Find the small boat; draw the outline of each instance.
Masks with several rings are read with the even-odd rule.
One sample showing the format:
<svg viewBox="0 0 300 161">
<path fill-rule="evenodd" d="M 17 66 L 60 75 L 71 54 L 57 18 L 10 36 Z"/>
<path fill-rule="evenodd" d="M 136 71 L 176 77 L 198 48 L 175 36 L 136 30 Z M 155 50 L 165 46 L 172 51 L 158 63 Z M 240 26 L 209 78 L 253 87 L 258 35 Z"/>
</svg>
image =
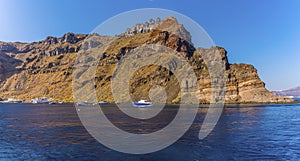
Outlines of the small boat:
<svg viewBox="0 0 300 161">
<path fill-rule="evenodd" d="M 54 102 L 52 100 L 45 97 L 43 97 L 40 99 L 36 98 L 31 100 L 32 103 L 37 104 L 51 104 Z"/>
<path fill-rule="evenodd" d="M 93 105 L 93 103 L 85 101 L 83 102 L 77 102 L 76 105 L 79 106 L 86 106 Z"/>
<path fill-rule="evenodd" d="M 134 107 L 148 107 L 152 106 L 152 102 L 148 102 L 145 100 L 141 100 L 137 102 L 134 102 L 132 103 Z"/>
<path fill-rule="evenodd" d="M 108 104 L 108 102 L 103 101 L 99 101 L 101 102 L 98 102 L 98 104 Z"/>
</svg>

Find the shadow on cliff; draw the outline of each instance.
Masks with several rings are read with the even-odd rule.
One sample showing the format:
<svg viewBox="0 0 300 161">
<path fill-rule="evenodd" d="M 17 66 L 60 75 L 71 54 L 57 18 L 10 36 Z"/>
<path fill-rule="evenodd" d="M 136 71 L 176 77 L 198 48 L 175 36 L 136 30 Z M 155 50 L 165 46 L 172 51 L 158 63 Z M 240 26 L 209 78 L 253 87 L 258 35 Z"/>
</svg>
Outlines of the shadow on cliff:
<svg viewBox="0 0 300 161">
<path fill-rule="evenodd" d="M 1 84 L 8 78 L 15 74 L 17 74 L 21 72 L 22 71 L 21 67 L 20 69 L 17 69 L 17 66 L 21 66 L 23 62 L 20 60 L 18 60 L 11 56 L 9 56 L 6 54 L 2 52 L 0 52 L 0 82 Z"/>
</svg>

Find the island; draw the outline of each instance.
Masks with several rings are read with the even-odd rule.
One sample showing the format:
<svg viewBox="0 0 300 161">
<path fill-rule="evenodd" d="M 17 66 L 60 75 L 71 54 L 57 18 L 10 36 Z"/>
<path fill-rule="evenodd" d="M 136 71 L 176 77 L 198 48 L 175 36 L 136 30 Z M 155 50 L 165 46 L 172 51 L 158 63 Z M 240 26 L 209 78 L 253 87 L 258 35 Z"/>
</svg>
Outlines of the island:
<svg viewBox="0 0 300 161">
<path fill-rule="evenodd" d="M 34 98 L 39 98 L 44 97 L 51 98 L 56 102 L 73 102 L 72 87 L 72 80 L 74 77 L 73 69 L 77 55 L 80 50 L 84 50 L 86 55 L 91 50 L 96 50 L 104 42 L 113 39 L 114 40 L 102 55 L 98 64 L 98 71 L 95 75 L 95 89 L 99 95 L 97 95 L 99 101 L 114 102 L 111 90 L 111 79 L 116 65 L 121 58 L 133 49 L 146 44 L 157 44 L 166 46 L 181 54 L 192 66 L 199 81 L 199 101 L 204 104 L 210 102 L 210 78 L 205 63 L 201 57 L 201 53 L 213 54 L 216 50 L 221 54 L 223 63 L 225 64 L 226 90 L 225 103 L 292 103 L 296 101 L 291 98 L 282 96 L 276 96 L 265 88 L 265 83 L 260 79 L 255 67 L 249 64 L 237 64 L 228 62 L 227 51 L 222 47 L 215 46 L 209 49 L 199 48 L 195 48 L 192 42 L 190 33 L 185 29 L 183 24 L 179 24 L 177 19 L 173 17 L 167 17 L 163 19 L 157 18 L 156 20 L 152 19 L 149 22 L 137 24 L 118 35 L 112 36 L 103 36 L 95 33 L 91 34 L 81 34 L 67 33 L 60 37 L 55 37 L 49 36 L 44 40 L 37 42 L 26 43 L 18 42 L 0 42 L 0 99 L 13 98 L 20 99 L 28 101 Z M 165 87 L 168 94 L 167 103 L 178 103 L 180 95 L 178 84 L 173 74 L 164 68 L 155 65 L 140 69 L 138 76 L 133 75 L 130 82 L 130 94 L 133 100 L 137 101 L 143 98 L 149 99 L 148 93 L 153 83 L 157 85 Z"/>
</svg>

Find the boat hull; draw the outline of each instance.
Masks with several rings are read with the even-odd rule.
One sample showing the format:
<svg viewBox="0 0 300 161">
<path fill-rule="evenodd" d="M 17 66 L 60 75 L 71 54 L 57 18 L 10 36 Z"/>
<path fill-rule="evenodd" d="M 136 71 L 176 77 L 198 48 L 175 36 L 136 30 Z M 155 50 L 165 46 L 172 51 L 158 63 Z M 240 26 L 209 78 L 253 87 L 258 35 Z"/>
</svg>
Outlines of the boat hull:
<svg viewBox="0 0 300 161">
<path fill-rule="evenodd" d="M 144 103 L 134 102 L 132 105 L 135 107 L 148 107 L 152 106 L 152 103 Z"/>
</svg>

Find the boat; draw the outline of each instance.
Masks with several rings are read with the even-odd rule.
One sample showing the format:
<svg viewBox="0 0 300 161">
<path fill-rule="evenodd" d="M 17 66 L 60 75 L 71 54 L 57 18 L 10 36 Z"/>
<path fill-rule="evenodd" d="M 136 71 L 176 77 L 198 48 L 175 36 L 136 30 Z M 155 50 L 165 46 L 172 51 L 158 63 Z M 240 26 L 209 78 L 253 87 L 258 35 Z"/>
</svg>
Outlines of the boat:
<svg viewBox="0 0 300 161">
<path fill-rule="evenodd" d="M 23 103 L 23 100 L 19 99 L 9 98 L 5 101 L 2 101 L 2 103 Z"/>
<path fill-rule="evenodd" d="M 93 103 L 85 101 L 83 102 L 77 102 L 76 105 L 79 106 L 86 106 L 93 105 Z"/>
<path fill-rule="evenodd" d="M 141 100 L 137 102 L 134 102 L 132 103 L 134 107 L 148 107 L 152 106 L 152 102 L 148 102 L 145 100 Z"/>
<path fill-rule="evenodd" d="M 43 97 L 40 99 L 36 98 L 31 100 L 32 103 L 37 104 L 51 104 L 54 102 L 52 100 L 45 97 Z"/>
<path fill-rule="evenodd" d="M 97 103 L 100 105 L 101 104 L 108 104 L 108 102 L 102 101 L 101 101 Z"/>
</svg>

